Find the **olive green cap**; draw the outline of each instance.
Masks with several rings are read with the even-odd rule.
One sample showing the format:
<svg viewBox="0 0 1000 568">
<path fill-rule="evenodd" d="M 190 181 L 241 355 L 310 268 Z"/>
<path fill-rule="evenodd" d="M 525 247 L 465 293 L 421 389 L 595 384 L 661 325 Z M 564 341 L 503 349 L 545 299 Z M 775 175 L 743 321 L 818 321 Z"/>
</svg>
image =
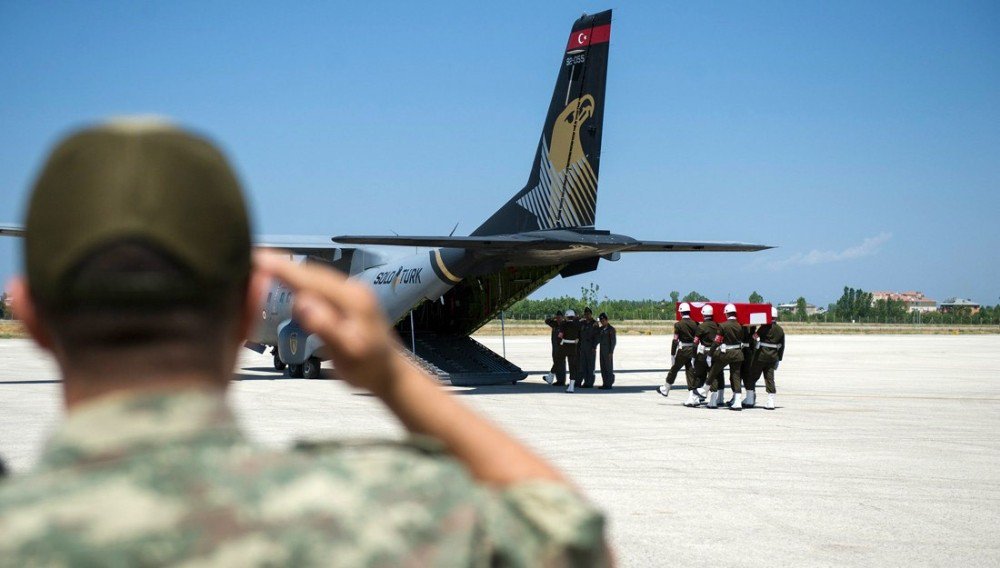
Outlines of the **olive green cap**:
<svg viewBox="0 0 1000 568">
<path fill-rule="evenodd" d="M 36 300 L 55 306 L 94 305 L 208 299 L 248 279 L 250 268 L 250 229 L 246 206 L 239 183 L 223 154 L 212 144 L 203 138 L 158 120 L 122 119 L 78 131 L 59 143 L 47 160 L 33 188 L 27 213 L 24 258 L 29 289 Z M 188 273 L 190 284 L 178 287 L 175 280 L 170 286 L 149 277 L 115 278 L 84 288 L 74 283 L 74 274 L 81 262 L 100 250 L 119 242 L 140 243 L 160 251 Z"/>
</svg>

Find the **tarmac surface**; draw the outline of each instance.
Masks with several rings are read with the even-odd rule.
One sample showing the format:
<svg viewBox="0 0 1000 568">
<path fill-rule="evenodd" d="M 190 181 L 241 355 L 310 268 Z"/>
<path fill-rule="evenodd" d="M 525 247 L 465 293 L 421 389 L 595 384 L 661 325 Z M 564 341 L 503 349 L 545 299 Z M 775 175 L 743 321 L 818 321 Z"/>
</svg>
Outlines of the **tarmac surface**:
<svg viewBox="0 0 1000 568">
<path fill-rule="evenodd" d="M 778 410 L 733 411 L 683 408 L 686 392 L 682 375 L 669 399 L 653 393 L 664 373 L 620 373 L 612 391 L 588 390 L 570 394 L 544 384 L 536 373 L 517 386 L 450 388 L 467 403 L 511 431 L 567 472 L 588 496 L 608 512 L 611 543 L 621 566 L 743 566 L 1000 565 L 1000 336 L 792 336 L 778 376 Z M 402 435 L 400 427 L 375 399 L 335 381 L 285 379 L 270 369 L 270 359 L 245 350 L 230 397 L 250 436 L 269 446 L 301 438 Z M 25 472 L 37 458 L 46 437 L 61 415 L 57 368 L 26 340 L 0 340 L 0 454 L 17 474 Z M 668 336 L 620 336 L 615 362 L 620 369 L 664 368 L 668 363 Z M 507 337 L 507 357 L 527 370 L 541 372 L 550 365 L 547 337 Z M 500 353 L 500 337 L 476 337 Z"/>
</svg>

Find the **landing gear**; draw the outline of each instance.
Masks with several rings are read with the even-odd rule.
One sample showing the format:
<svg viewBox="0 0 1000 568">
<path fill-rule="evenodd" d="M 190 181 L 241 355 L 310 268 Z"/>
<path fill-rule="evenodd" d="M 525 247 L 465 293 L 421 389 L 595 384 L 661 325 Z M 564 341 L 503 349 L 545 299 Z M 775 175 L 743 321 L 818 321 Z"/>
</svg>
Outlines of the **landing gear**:
<svg viewBox="0 0 1000 568">
<path fill-rule="evenodd" d="M 271 353 L 273 357 L 273 366 L 275 370 L 280 371 L 284 370 L 286 367 L 286 362 L 282 361 L 279 355 L 277 347 L 272 347 Z"/>
<path fill-rule="evenodd" d="M 288 374 L 290 378 L 303 378 L 303 365 L 299 364 L 289 364 L 287 368 L 288 370 Z"/>
<path fill-rule="evenodd" d="M 309 379 L 318 379 L 320 376 L 320 371 L 321 361 L 315 357 L 310 357 L 302 366 L 302 373 L 304 378 Z"/>
</svg>

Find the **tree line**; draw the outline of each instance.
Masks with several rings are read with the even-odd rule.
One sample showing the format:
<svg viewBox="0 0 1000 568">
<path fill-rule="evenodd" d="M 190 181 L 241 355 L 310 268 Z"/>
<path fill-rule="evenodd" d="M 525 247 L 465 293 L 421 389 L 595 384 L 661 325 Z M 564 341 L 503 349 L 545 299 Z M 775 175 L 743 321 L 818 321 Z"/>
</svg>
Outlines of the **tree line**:
<svg viewBox="0 0 1000 568">
<path fill-rule="evenodd" d="M 799 297 L 795 303 L 795 309 L 780 316 L 786 321 L 806 322 L 908 323 L 921 324 L 971 324 L 987 325 L 1000 324 L 1000 306 L 985 306 L 975 315 L 969 308 L 961 308 L 952 313 L 930 312 L 922 313 L 910 312 L 906 303 L 900 300 L 873 300 L 873 293 L 845 286 L 841 297 L 834 303 L 828 305 L 824 313 L 807 314 L 808 303 L 804 297 Z M 710 299 L 694 290 L 682 296 L 678 291 L 670 292 L 669 299 L 617 300 L 599 296 L 599 286 L 592 283 L 582 288 L 579 297 L 565 296 L 535 300 L 524 299 L 514 304 L 505 314 L 505 318 L 519 320 L 541 320 L 552 315 L 558 310 L 573 309 L 580 316 L 585 307 L 591 307 L 595 316 L 605 311 L 612 320 L 675 320 L 676 303 L 706 301 Z M 753 291 L 746 300 L 751 303 L 764 303 L 765 299 L 757 291 Z"/>
</svg>

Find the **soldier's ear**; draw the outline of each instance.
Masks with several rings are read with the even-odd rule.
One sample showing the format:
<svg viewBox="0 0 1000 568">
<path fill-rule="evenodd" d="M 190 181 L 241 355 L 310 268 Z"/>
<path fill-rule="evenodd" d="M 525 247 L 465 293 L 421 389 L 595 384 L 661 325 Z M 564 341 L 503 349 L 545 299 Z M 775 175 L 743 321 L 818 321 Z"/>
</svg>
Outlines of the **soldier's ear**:
<svg viewBox="0 0 1000 568">
<path fill-rule="evenodd" d="M 7 290 L 12 300 L 12 306 L 15 315 L 35 342 L 46 351 L 53 351 L 53 342 L 51 336 L 45 328 L 38 316 L 38 312 L 31 296 L 27 283 L 23 277 L 15 276 L 7 283 Z"/>
</svg>

